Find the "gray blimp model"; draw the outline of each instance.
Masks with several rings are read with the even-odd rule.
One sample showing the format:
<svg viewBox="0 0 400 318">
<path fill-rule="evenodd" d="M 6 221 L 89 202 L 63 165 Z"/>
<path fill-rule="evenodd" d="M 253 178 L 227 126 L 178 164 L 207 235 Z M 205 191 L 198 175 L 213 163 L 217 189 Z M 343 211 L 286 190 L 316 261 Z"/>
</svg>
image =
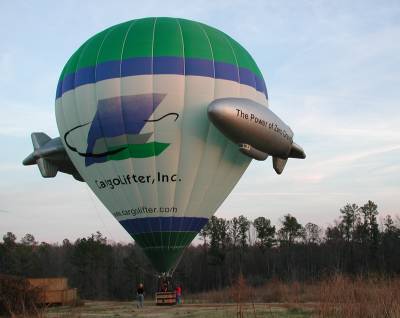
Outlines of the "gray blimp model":
<svg viewBox="0 0 400 318">
<path fill-rule="evenodd" d="M 281 119 L 268 108 L 248 99 L 238 98 L 224 98 L 213 101 L 208 107 L 208 116 L 211 121 L 225 136 L 238 145 L 240 151 L 251 158 L 262 161 L 267 159 L 268 155 L 273 157 L 273 167 L 277 174 L 281 174 L 289 158 L 305 159 L 306 156 L 303 149 L 293 141 L 293 133 L 289 126 L 284 123 Z"/>
</svg>

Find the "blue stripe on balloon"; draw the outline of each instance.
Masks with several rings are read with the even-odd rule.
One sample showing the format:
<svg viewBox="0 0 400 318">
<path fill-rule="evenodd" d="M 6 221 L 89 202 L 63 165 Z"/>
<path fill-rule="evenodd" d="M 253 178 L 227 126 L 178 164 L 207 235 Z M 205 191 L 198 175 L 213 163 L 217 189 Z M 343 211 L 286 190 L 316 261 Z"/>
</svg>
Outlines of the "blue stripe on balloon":
<svg viewBox="0 0 400 318">
<path fill-rule="evenodd" d="M 200 231 L 208 221 L 208 218 L 198 217 L 147 217 L 143 218 L 128 219 L 120 221 L 120 223 L 125 229 L 128 233 L 137 234 L 155 232 L 200 232 Z"/>
<path fill-rule="evenodd" d="M 219 79 L 232 80 L 230 81 L 240 82 L 239 80 L 239 76 L 237 67 L 234 65 L 220 62 L 216 62 L 215 65 L 215 78 Z"/>
<path fill-rule="evenodd" d="M 156 74 L 172 74 L 183 75 L 184 73 L 184 58 L 176 57 L 157 57 L 155 58 L 154 59 L 153 66 L 154 68 L 153 73 Z"/>
<path fill-rule="evenodd" d="M 78 72 L 75 73 L 75 85 L 76 87 L 87 84 L 93 83 L 95 80 L 95 69 L 92 67 L 81 68 Z"/>
<path fill-rule="evenodd" d="M 219 79 L 229 80 L 250 86 L 263 93 L 268 97 L 266 87 L 263 79 L 259 77 L 248 69 L 242 68 L 238 69 L 235 65 L 226 63 L 201 59 L 174 57 L 165 57 L 140 57 L 132 58 L 120 61 L 110 61 L 98 64 L 96 67 L 86 67 L 64 77 L 63 81 L 58 83 L 56 94 L 56 98 L 60 97 L 66 92 L 82 85 L 94 83 L 104 80 L 129 76 L 159 74 L 167 74 L 188 75 L 209 77 Z"/>
<path fill-rule="evenodd" d="M 121 65 L 120 61 L 116 62 L 117 61 L 108 61 L 110 62 L 99 63 L 95 69 L 95 78 L 96 82 L 98 82 L 104 80 L 116 78 L 120 77 L 120 71 Z"/>
<path fill-rule="evenodd" d="M 256 88 L 257 86 L 255 78 L 255 75 L 250 71 L 244 68 L 239 68 L 240 83 L 243 84 Z"/>
<path fill-rule="evenodd" d="M 188 75 L 199 76 L 210 77 L 214 78 L 214 64 L 213 62 L 209 60 L 199 59 L 186 59 L 185 62 L 185 74 Z"/>
<path fill-rule="evenodd" d="M 123 60 L 122 59 L 121 70 L 121 77 L 140 75 L 152 74 L 152 59 L 148 57 L 137 57 L 139 58 L 134 58 Z"/>
<path fill-rule="evenodd" d="M 67 75 L 64 79 L 61 86 L 61 90 L 62 94 L 67 91 L 74 89 L 76 87 L 75 84 L 75 80 L 74 78 L 75 74 L 73 73 L 68 75 Z"/>
<path fill-rule="evenodd" d="M 57 98 L 62 95 L 62 81 L 59 81 L 57 85 L 56 94 L 56 96 Z"/>
<path fill-rule="evenodd" d="M 256 83 L 256 87 L 257 91 L 266 92 L 267 92 L 267 90 L 265 84 L 265 83 L 262 79 L 257 76 L 255 76 Z"/>
</svg>

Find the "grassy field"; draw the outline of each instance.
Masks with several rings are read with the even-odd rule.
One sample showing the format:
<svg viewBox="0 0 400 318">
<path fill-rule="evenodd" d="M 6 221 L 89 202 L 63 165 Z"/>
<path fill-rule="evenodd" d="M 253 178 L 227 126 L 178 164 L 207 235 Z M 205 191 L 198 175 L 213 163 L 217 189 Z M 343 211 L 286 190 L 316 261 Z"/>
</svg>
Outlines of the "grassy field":
<svg viewBox="0 0 400 318">
<path fill-rule="evenodd" d="M 202 293 L 184 295 L 185 304 L 171 307 L 156 307 L 149 296 L 144 308 L 139 310 L 135 306 L 134 301 L 127 302 L 107 301 L 85 301 L 82 306 L 70 307 L 55 307 L 34 309 L 41 311 L 36 317 L 44 318 L 73 317 L 148 317 L 160 318 L 199 317 L 215 318 L 234 317 L 238 318 L 251 317 L 277 317 L 300 318 L 307 317 L 330 318 L 400 318 L 400 277 L 385 277 L 370 275 L 366 277 L 348 277 L 340 275 L 334 275 L 324 280 L 309 282 L 284 282 L 277 280 L 272 280 L 261 286 L 255 287 L 250 287 L 242 276 L 230 287 L 219 290 L 212 290 Z M 23 317 L 35 317 L 31 314 Z"/>
<path fill-rule="evenodd" d="M 238 310 L 237 305 L 233 304 L 187 304 L 169 307 L 164 307 L 156 306 L 152 303 L 146 303 L 144 309 L 136 309 L 134 302 L 88 301 L 82 306 L 72 308 L 70 307 L 54 307 L 47 309 L 44 317 L 49 318 L 63 318 L 69 317 L 73 318 L 98 317 L 122 317 L 155 318 L 177 318 L 182 317 L 201 318 L 205 317 L 209 318 L 248 317 L 254 317 L 261 318 L 265 317 L 274 318 L 300 318 L 311 317 L 312 311 L 311 307 L 304 304 L 300 307 L 289 304 L 242 304 L 241 310 Z"/>
</svg>

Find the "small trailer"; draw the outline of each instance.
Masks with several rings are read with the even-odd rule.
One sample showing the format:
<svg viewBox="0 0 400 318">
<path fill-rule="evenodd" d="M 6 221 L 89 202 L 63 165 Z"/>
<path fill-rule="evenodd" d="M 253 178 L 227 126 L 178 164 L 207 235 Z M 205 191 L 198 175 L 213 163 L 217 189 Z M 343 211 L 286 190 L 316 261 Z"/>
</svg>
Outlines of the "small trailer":
<svg viewBox="0 0 400 318">
<path fill-rule="evenodd" d="M 41 298 L 43 304 L 52 305 L 56 304 L 63 305 L 72 305 L 76 304 L 77 300 L 77 288 L 68 288 L 68 282 L 67 278 L 28 278 L 28 282 L 29 282 L 31 286 L 36 287 L 41 289 Z"/>
</svg>

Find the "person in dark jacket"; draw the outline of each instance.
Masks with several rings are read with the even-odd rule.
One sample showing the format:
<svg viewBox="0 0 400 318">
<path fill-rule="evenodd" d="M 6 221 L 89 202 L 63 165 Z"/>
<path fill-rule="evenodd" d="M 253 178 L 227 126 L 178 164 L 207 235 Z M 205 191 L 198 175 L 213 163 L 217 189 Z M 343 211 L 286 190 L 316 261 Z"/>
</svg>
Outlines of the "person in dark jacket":
<svg viewBox="0 0 400 318">
<path fill-rule="evenodd" d="M 137 304 L 137 308 L 143 308 L 144 300 L 144 287 L 143 283 L 140 283 L 137 289 L 137 299 L 138 303 Z"/>
</svg>

